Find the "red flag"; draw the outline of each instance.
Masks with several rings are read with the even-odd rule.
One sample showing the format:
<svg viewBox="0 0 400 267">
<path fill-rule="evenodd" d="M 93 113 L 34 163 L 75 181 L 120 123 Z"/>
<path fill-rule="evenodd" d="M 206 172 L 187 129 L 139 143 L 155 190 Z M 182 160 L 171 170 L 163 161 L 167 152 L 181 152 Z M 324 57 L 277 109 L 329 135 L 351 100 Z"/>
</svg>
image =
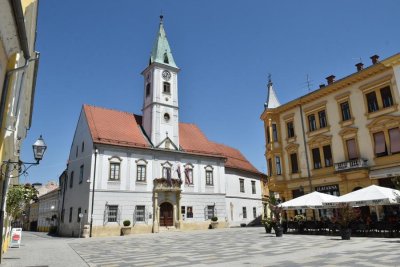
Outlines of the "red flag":
<svg viewBox="0 0 400 267">
<path fill-rule="evenodd" d="M 185 176 L 186 184 L 191 184 L 190 171 L 190 169 L 189 168 L 185 168 Z"/>
<path fill-rule="evenodd" d="M 177 168 L 176 172 L 177 170 L 177 175 L 180 181 L 181 179 L 181 174 L 180 165 L 178 164 Z"/>
</svg>

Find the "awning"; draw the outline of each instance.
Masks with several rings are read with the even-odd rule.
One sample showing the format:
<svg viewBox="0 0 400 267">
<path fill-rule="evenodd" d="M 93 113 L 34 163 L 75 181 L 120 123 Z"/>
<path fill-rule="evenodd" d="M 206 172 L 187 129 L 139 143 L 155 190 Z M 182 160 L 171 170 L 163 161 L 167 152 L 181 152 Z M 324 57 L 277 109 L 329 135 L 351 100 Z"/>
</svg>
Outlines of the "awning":
<svg viewBox="0 0 400 267">
<path fill-rule="evenodd" d="M 387 168 L 375 170 L 370 171 L 369 175 L 370 179 L 377 179 L 388 178 L 393 177 L 400 176 L 400 166 L 396 166 L 396 167 Z"/>
</svg>

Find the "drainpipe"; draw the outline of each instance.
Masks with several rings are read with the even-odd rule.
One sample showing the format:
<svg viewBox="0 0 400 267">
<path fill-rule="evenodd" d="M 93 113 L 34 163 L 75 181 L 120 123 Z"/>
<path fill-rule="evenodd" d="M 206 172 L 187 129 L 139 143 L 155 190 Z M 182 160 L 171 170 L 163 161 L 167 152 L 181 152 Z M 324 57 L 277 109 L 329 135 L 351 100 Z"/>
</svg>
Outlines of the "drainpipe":
<svg viewBox="0 0 400 267">
<path fill-rule="evenodd" d="M 21 2 L 20 0 L 11 0 L 10 3 L 14 14 L 14 18 L 17 28 L 17 29 L 19 40 L 20 45 L 24 54 L 24 56 L 25 60 L 29 60 L 31 56 L 30 55 L 28 42 L 25 25 L 25 20 Z"/>
<path fill-rule="evenodd" d="M 90 232 L 89 236 L 91 239 L 92 235 L 93 219 L 93 217 L 94 202 L 95 186 L 96 177 L 97 159 L 98 149 L 95 146 L 95 151 L 94 168 L 93 181 L 92 190 L 91 213 L 90 228 Z"/>
<path fill-rule="evenodd" d="M 299 107 L 300 109 L 301 123 L 302 129 L 303 143 L 305 151 L 306 162 L 307 168 L 307 176 L 309 184 L 310 193 L 313 192 L 312 180 L 311 177 L 309 159 L 307 149 L 307 145 L 306 143 L 304 122 L 302 105 L 301 102 L 301 98 Z M 313 209 L 313 216 L 314 222 L 316 217 L 315 210 L 315 209 Z"/>
<path fill-rule="evenodd" d="M 7 97 L 9 93 L 9 83 L 11 79 L 12 74 L 16 73 L 16 72 L 24 70 L 28 67 L 30 62 L 34 61 L 38 62 L 40 58 L 40 54 L 39 52 L 35 52 L 36 55 L 35 58 L 25 60 L 25 64 L 23 66 L 7 71 L 5 78 L 4 85 L 3 83 L 2 93 L 0 101 L 0 124 L 2 124 L 4 120 L 5 116 L 5 112 Z M 34 74 L 37 75 L 37 71 L 35 70 Z M 34 77 L 34 81 L 36 81 L 36 77 Z M 32 91 L 34 92 L 34 87 Z"/>
<path fill-rule="evenodd" d="M 300 103 L 299 107 L 300 109 L 301 123 L 302 129 L 303 143 L 305 151 L 306 162 L 307 168 L 307 174 L 309 185 L 310 193 L 313 192 L 311 177 L 310 171 L 310 167 L 308 154 L 306 141 L 305 134 L 304 122 L 302 105 L 300 99 Z"/>
</svg>

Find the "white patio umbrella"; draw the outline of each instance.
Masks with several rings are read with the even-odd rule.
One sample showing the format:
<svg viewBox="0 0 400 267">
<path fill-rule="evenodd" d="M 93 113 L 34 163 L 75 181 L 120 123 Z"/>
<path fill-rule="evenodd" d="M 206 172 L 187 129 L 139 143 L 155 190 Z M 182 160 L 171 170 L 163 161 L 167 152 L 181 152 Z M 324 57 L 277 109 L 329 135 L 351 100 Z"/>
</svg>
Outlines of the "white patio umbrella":
<svg viewBox="0 0 400 267">
<path fill-rule="evenodd" d="M 321 203 L 331 201 L 339 197 L 335 196 L 315 191 L 315 192 L 310 193 L 293 199 L 280 204 L 280 208 L 281 207 L 286 210 L 301 209 L 314 208 L 312 209 L 319 208 L 323 208 L 323 204 Z"/>
<path fill-rule="evenodd" d="M 335 207 L 341 204 L 348 204 L 351 206 L 364 206 L 381 205 L 400 204 L 400 191 L 394 189 L 372 185 L 355 191 L 354 191 L 339 197 L 337 199 L 329 201 L 324 201 L 323 204 L 330 207 Z"/>
</svg>

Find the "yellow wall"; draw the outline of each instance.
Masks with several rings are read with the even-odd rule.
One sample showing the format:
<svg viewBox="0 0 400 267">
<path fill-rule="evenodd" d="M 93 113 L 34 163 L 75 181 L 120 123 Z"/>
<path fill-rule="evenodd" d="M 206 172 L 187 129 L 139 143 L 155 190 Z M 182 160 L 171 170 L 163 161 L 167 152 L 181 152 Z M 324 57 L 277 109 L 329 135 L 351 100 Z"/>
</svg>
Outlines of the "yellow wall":
<svg viewBox="0 0 400 267">
<path fill-rule="evenodd" d="M 266 150 L 267 168 L 269 157 L 273 162 L 273 170 L 269 185 L 269 189 L 278 193 L 287 200 L 293 199 L 292 191 L 304 187 L 304 194 L 314 190 L 316 186 L 333 185 L 337 184 L 341 195 L 351 192 L 355 187 L 365 187 L 379 182 L 369 178 L 370 170 L 385 168 L 400 165 L 400 154 L 376 158 L 374 152 L 373 132 L 381 129 L 400 126 L 400 114 L 399 107 L 400 101 L 399 88 L 393 66 L 398 66 L 400 56 L 396 55 L 390 58 L 341 80 L 305 96 L 273 109 L 267 109 L 260 118 L 264 121 L 265 128 L 273 123 L 277 123 L 278 133 L 278 141 L 268 144 Z M 349 138 L 355 138 L 360 158 L 367 160 L 368 167 L 341 172 L 336 172 L 334 166 L 314 170 L 311 149 L 326 144 L 330 144 L 334 163 L 346 162 L 348 159 L 345 142 Z M 393 106 L 371 113 L 367 112 L 365 93 L 388 84 L 391 86 L 391 91 L 394 102 Z M 327 127 L 314 131 L 309 132 L 307 115 L 321 110 L 325 110 L 328 123 Z M 353 119 L 342 123 L 340 103 L 343 99 L 349 101 L 351 113 Z M 299 170 L 299 174 L 292 174 L 290 166 L 290 155 L 293 151 L 297 153 Z M 286 124 L 289 120 L 294 122 L 295 138 L 288 138 Z M 276 175 L 274 156 L 281 156 L 282 175 Z M 306 153 L 308 154 L 308 161 L 310 168 L 310 180 L 308 176 Z M 303 134 L 301 124 L 301 116 L 303 116 L 305 134 Z M 323 154 L 320 158 L 323 162 Z M 306 143 L 304 147 L 304 138 Z"/>
</svg>

